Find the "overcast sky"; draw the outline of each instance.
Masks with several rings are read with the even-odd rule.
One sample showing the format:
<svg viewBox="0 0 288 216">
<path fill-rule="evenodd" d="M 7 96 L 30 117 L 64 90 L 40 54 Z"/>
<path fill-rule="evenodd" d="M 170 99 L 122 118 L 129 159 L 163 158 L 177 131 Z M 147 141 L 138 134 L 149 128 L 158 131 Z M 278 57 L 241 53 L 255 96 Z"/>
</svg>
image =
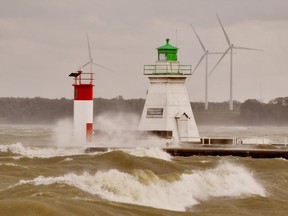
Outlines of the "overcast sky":
<svg viewBox="0 0 288 216">
<path fill-rule="evenodd" d="M 0 63 L 1 67 L 0 78 L 0 97 L 19 97 L 72 98 L 73 94 L 72 81 L 68 75 L 89 60 L 87 46 L 86 34 L 89 34 L 93 58 L 95 62 L 110 68 L 117 72 L 111 73 L 103 69 L 94 67 L 95 77 L 94 97 L 112 98 L 121 95 L 125 98 L 145 98 L 149 83 L 147 78 L 143 74 L 143 65 L 155 63 L 157 56 L 156 48 L 165 44 L 165 38 L 171 38 L 171 44 L 179 46 L 178 60 L 183 64 L 191 64 L 194 68 L 203 52 L 190 25 L 192 22 L 207 49 L 211 51 L 224 51 L 228 46 L 216 16 L 217 12 L 233 45 L 262 49 L 263 52 L 240 50 L 234 55 L 234 99 L 242 102 L 249 98 L 261 99 L 264 103 L 273 98 L 288 96 L 288 0 L 146 0 L 51 0 L 47 1 L 31 0 L 0 0 Z M 209 78 L 209 101 L 226 101 L 229 97 L 229 56 L 226 56 Z M 191 101 L 204 101 L 204 64 L 201 65 L 186 84 Z M 211 70 L 221 56 L 211 56 L 208 61 Z"/>
</svg>

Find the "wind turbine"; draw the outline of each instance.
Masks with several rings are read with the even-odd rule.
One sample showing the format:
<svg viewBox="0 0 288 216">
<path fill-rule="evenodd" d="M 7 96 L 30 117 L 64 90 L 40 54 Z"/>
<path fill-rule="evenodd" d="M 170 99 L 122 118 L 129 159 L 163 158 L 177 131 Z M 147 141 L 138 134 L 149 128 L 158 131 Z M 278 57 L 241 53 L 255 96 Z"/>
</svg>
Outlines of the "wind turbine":
<svg viewBox="0 0 288 216">
<path fill-rule="evenodd" d="M 240 49 L 251 50 L 262 51 L 264 50 L 249 48 L 236 46 L 232 43 L 231 43 L 229 38 L 226 32 L 218 15 L 217 13 L 216 15 L 218 19 L 224 34 L 227 42 L 228 44 L 228 48 L 223 54 L 217 63 L 209 74 L 209 76 L 210 76 L 217 66 L 221 61 L 224 57 L 229 51 L 230 49 L 230 92 L 229 109 L 232 110 L 233 110 L 233 49 Z"/>
<path fill-rule="evenodd" d="M 105 69 L 109 71 L 114 72 L 114 71 L 102 65 L 95 63 L 93 60 L 91 52 L 90 43 L 88 33 L 87 36 L 88 47 L 89 57 L 89 61 L 82 66 L 82 68 L 84 68 L 88 65 L 90 64 L 90 71 L 92 74 L 92 66 L 94 65 Z"/>
<path fill-rule="evenodd" d="M 193 69 L 191 76 L 196 71 L 198 67 L 201 63 L 204 58 L 205 58 L 205 110 L 208 110 L 208 55 L 213 54 L 223 54 L 223 52 L 209 52 L 205 47 L 199 36 L 196 31 L 192 24 L 191 25 L 191 26 L 202 48 L 204 52 L 204 53 L 197 64 L 194 70 Z"/>
</svg>

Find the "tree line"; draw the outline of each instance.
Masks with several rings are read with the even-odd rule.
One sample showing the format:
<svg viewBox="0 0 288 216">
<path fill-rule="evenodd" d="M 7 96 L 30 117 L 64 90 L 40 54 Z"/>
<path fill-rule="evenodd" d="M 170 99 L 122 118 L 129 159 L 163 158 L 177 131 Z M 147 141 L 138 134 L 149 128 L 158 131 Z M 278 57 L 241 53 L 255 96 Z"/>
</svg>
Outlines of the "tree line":
<svg viewBox="0 0 288 216">
<path fill-rule="evenodd" d="M 266 103 L 262 103 L 257 100 L 253 99 L 246 100 L 242 105 L 241 103 L 240 114 L 240 120 L 244 123 L 250 124 L 254 124 L 258 122 L 258 124 L 266 124 L 279 125 L 288 124 L 288 97 L 279 97 L 269 101 L 266 105 Z"/>
<path fill-rule="evenodd" d="M 204 103 L 200 102 L 192 102 L 191 105 L 197 124 L 234 124 L 257 125 L 281 125 L 288 124 L 288 97 L 278 97 L 266 103 L 264 103 L 254 99 L 249 99 L 242 103 L 235 101 L 233 111 L 228 111 L 228 102 L 209 103 L 209 110 L 204 110 Z M 60 119 L 73 117 L 73 100 L 64 98 L 58 99 L 50 99 L 37 97 L 35 98 L 12 98 L 0 98 L 0 124 L 6 124 L 10 123 L 15 124 L 52 124 L 56 122 Z M 132 113 L 138 115 L 140 118 L 145 103 L 145 99 L 125 99 L 121 96 L 112 99 L 96 98 L 94 100 L 94 116 L 97 116 L 107 112 L 122 113 Z"/>
</svg>

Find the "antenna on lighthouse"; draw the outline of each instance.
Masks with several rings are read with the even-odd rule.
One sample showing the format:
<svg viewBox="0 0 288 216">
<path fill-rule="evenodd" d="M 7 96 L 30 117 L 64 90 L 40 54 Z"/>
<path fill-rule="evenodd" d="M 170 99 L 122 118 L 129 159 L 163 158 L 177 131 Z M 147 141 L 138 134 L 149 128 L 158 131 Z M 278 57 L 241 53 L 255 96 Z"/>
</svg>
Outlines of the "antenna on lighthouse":
<svg viewBox="0 0 288 216">
<path fill-rule="evenodd" d="M 92 57 L 90 43 L 89 36 L 87 32 L 87 39 L 88 47 L 89 61 L 82 66 L 82 68 L 84 68 L 88 65 L 90 65 L 90 72 L 92 72 L 92 65 L 94 65 L 102 68 L 112 72 L 116 72 L 111 69 L 99 64 L 95 63 Z"/>
</svg>

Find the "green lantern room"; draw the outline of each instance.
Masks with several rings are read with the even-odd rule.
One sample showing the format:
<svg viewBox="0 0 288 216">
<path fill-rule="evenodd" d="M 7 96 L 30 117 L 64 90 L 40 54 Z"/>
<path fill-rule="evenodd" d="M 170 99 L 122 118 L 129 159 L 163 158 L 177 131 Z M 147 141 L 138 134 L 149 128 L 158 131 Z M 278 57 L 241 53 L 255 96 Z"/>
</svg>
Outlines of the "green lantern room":
<svg viewBox="0 0 288 216">
<path fill-rule="evenodd" d="M 169 39 L 166 39 L 166 44 L 162 46 L 157 48 L 158 52 L 158 61 L 177 61 L 177 56 L 178 48 L 169 44 Z"/>
<path fill-rule="evenodd" d="M 160 76 L 164 75 L 166 76 L 185 75 L 183 76 L 191 75 L 191 65 L 181 65 L 177 58 L 178 48 L 170 44 L 169 43 L 169 39 L 166 39 L 166 44 L 160 47 L 156 48 L 157 50 L 158 57 L 154 65 L 144 65 L 144 74 L 147 75 Z"/>
</svg>

